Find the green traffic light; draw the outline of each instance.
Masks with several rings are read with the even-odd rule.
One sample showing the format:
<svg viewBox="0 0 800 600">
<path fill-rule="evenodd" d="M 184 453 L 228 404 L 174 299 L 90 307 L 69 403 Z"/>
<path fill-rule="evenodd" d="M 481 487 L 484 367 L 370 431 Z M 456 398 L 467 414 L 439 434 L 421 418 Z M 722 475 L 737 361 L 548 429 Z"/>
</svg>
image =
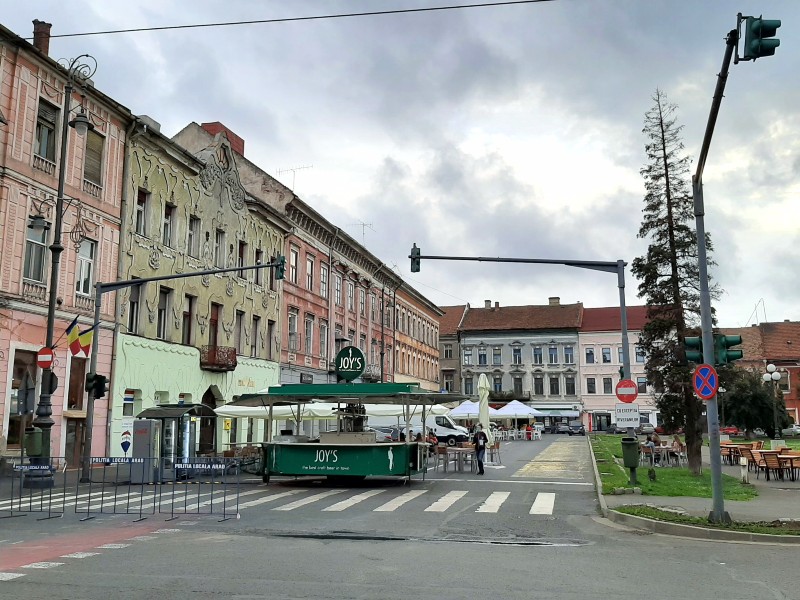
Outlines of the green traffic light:
<svg viewBox="0 0 800 600">
<path fill-rule="evenodd" d="M 743 358 L 743 350 L 729 350 L 730 347 L 742 344 L 742 337 L 738 335 L 714 335 L 715 359 L 715 363 L 721 365 L 730 363 Z"/>
<path fill-rule="evenodd" d="M 421 250 L 414 244 L 413 244 L 410 255 L 411 261 L 411 272 L 415 273 L 420 272 L 420 258 Z"/>
<path fill-rule="evenodd" d="M 283 280 L 285 276 L 285 263 L 286 261 L 285 256 L 281 255 L 277 257 L 277 263 L 275 266 L 275 280 Z"/>
<path fill-rule="evenodd" d="M 685 351 L 686 358 L 689 362 L 693 362 L 701 365 L 703 362 L 702 337 L 686 337 L 684 340 L 684 345 L 687 350 Z"/>
<path fill-rule="evenodd" d="M 777 34 L 777 30 L 781 25 L 781 20 L 775 20 L 763 19 L 760 17 L 746 17 L 745 26 L 744 60 L 754 60 L 760 57 L 775 55 L 775 50 L 780 44 L 780 39 L 773 37 Z"/>
</svg>

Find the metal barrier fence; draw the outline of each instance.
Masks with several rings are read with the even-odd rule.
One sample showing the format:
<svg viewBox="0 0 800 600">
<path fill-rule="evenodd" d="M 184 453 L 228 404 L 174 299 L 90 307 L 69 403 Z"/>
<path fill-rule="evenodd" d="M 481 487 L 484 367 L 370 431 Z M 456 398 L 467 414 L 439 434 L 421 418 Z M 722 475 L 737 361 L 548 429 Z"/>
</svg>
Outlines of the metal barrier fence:
<svg viewBox="0 0 800 600">
<path fill-rule="evenodd" d="M 14 517 L 36 512 L 48 515 L 38 520 L 63 516 L 68 508 L 72 507 L 75 513 L 82 516 L 81 521 L 93 519 L 100 514 L 119 514 L 134 515 L 137 522 L 155 514 L 168 515 L 167 521 L 186 515 L 221 515 L 220 522 L 239 517 L 239 502 L 242 473 L 246 467 L 239 458 L 193 458 L 188 462 L 176 463 L 168 459 L 146 458 L 91 457 L 90 481 L 79 482 L 80 471 L 66 471 L 66 463 L 62 457 L 47 459 L 32 458 L 13 462 L 10 479 L 0 478 L 0 518 Z"/>
<path fill-rule="evenodd" d="M 36 520 L 44 520 L 62 517 L 68 504 L 66 465 L 64 457 L 53 457 L 47 458 L 27 457 L 12 460 L 10 478 L 4 482 L 4 487 L 10 486 L 8 499 L 0 500 L 0 514 L 1 518 L 24 516 L 29 513 L 38 513 L 46 515 Z"/>
</svg>

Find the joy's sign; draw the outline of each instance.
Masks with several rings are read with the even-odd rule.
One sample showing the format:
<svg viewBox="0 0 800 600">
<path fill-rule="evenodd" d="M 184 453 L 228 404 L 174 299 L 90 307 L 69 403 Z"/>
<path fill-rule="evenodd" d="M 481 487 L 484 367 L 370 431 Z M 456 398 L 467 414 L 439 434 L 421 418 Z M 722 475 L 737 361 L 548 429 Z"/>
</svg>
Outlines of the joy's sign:
<svg viewBox="0 0 800 600">
<path fill-rule="evenodd" d="M 335 370 L 339 377 L 347 381 L 351 381 L 356 378 L 362 375 L 366 366 L 366 361 L 363 352 L 358 348 L 354 346 L 349 346 L 344 348 L 336 355 L 335 362 Z"/>
</svg>

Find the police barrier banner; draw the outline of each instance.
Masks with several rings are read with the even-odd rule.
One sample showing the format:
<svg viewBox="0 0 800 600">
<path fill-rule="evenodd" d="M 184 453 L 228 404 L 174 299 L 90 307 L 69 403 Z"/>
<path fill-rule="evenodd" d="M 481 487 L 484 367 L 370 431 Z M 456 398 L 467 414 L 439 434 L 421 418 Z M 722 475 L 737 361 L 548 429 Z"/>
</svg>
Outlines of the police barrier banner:
<svg viewBox="0 0 800 600">
<path fill-rule="evenodd" d="M 62 517 L 72 495 L 67 488 L 66 463 L 64 457 L 26 457 L 16 459 L 12 462 L 10 476 L 0 480 L 2 492 L 0 496 L 0 518 L 9 518 L 31 513 L 38 513 L 42 516 L 36 520 L 43 520 Z"/>
<path fill-rule="evenodd" d="M 98 514 L 126 514 L 138 516 L 133 522 L 140 521 L 155 513 L 158 502 L 158 491 L 154 485 L 158 482 L 153 478 L 152 467 L 159 459 L 147 458 L 98 457 L 90 457 L 90 479 L 87 486 L 76 493 L 75 513 L 86 515 L 80 521 L 92 520 Z"/>
<path fill-rule="evenodd" d="M 241 460 L 237 458 L 196 457 L 179 462 L 173 462 L 166 459 L 162 461 L 163 484 L 160 493 L 159 512 L 170 515 L 167 521 L 186 515 L 221 515 L 220 522 L 239 517 L 240 478 L 242 470 Z"/>
</svg>

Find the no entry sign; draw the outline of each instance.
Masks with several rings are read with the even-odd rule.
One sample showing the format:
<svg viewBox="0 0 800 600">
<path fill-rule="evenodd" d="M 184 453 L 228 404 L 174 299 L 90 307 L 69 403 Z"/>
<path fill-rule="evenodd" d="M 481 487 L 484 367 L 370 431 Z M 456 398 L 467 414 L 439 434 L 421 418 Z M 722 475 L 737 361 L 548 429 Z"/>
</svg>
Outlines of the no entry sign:
<svg viewBox="0 0 800 600">
<path fill-rule="evenodd" d="M 694 389 L 698 397 L 705 401 L 712 399 L 717 393 L 719 386 L 719 377 L 714 367 L 708 364 L 699 364 L 695 370 L 692 379 Z"/>
<path fill-rule="evenodd" d="M 37 364 L 40 368 L 45 369 L 49 369 L 52 365 L 54 356 L 53 349 L 46 347 L 42 347 L 37 354 Z"/>
<path fill-rule="evenodd" d="M 621 402 L 630 403 L 634 402 L 638 396 L 638 389 L 636 383 L 629 379 L 621 379 L 616 386 L 615 391 L 617 397 Z"/>
</svg>

